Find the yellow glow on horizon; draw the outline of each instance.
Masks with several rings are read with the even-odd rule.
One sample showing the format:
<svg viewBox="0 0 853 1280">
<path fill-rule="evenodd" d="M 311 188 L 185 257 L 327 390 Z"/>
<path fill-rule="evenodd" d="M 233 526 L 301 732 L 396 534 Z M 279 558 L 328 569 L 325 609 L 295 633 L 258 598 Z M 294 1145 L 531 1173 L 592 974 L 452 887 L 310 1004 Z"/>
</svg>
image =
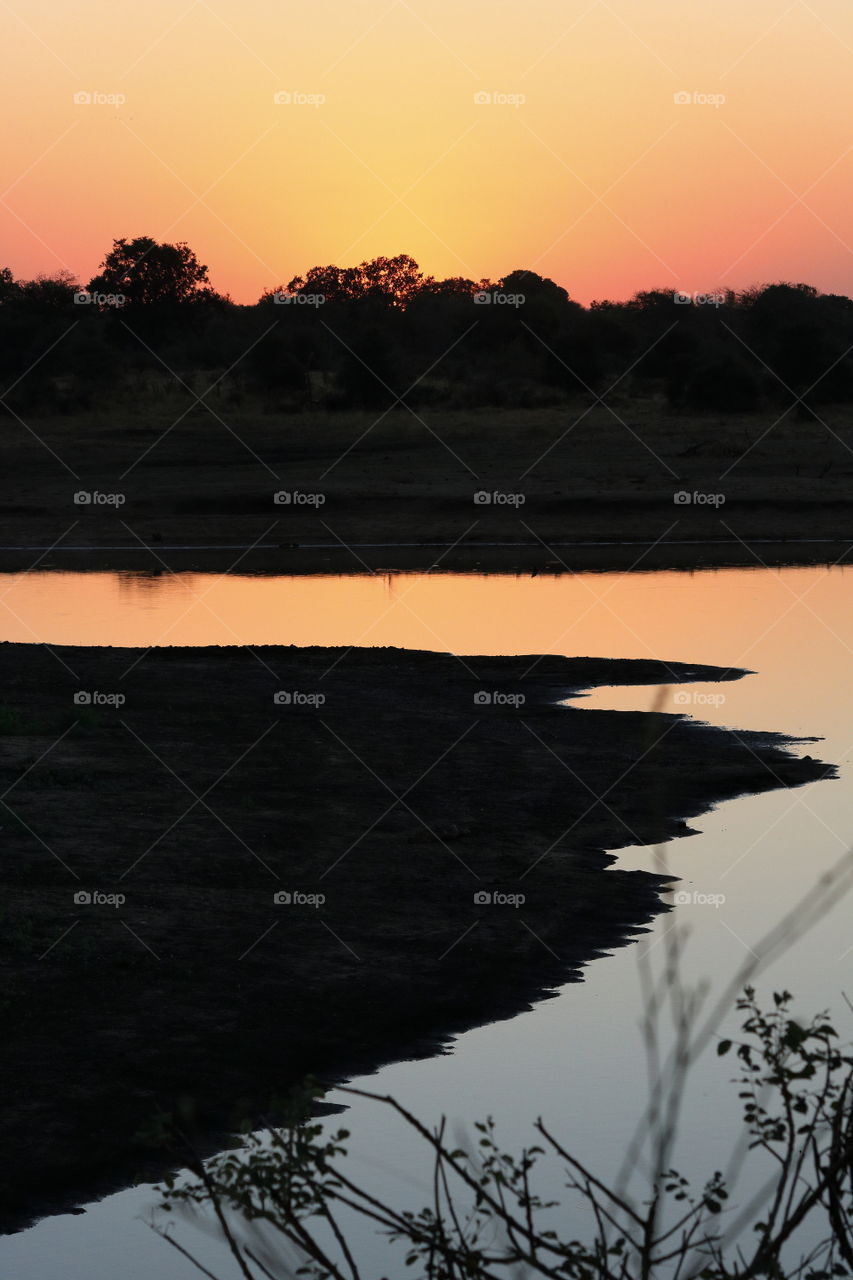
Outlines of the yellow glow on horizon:
<svg viewBox="0 0 853 1280">
<path fill-rule="evenodd" d="M 688 7 L 669 0 L 529 3 L 434 0 L 326 0 L 297 10 L 265 0 L 244 7 L 225 0 L 117 11 L 102 0 L 13 2 L 0 16 L 6 59 L 4 115 L 20 125 L 6 143 L 1 258 L 20 277 L 67 267 L 86 280 L 116 237 L 144 234 L 188 241 L 210 268 L 213 284 L 243 302 L 317 263 L 349 264 L 380 254 L 410 253 L 429 274 L 497 277 L 523 265 L 555 278 L 582 302 L 657 286 L 694 289 L 784 278 L 804 279 L 826 290 L 853 292 L 853 250 L 847 235 L 853 162 L 848 122 L 853 116 L 853 14 L 844 0 L 788 8 L 778 0 L 699 0 Z M 73 103 L 78 91 L 124 95 L 120 105 Z M 322 105 L 274 104 L 279 91 L 325 97 Z M 674 102 L 678 92 L 725 96 L 723 104 Z M 525 96 L 522 104 L 474 102 L 476 93 Z"/>
</svg>

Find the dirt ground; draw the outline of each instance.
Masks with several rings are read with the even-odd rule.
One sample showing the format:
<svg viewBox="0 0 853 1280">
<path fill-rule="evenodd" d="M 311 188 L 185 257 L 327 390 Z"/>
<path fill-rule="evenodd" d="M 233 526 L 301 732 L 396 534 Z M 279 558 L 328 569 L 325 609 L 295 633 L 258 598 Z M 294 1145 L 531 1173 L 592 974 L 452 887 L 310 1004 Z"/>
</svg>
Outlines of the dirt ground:
<svg viewBox="0 0 853 1280">
<path fill-rule="evenodd" d="M 157 411 L 106 403 L 95 413 L 28 421 L 5 420 L 0 445 L 0 570 L 51 567 L 211 569 L 222 573 L 238 561 L 243 571 L 314 572 L 387 568 L 524 569 L 639 568 L 709 564 L 788 564 L 844 560 L 853 541 L 853 421 L 848 407 L 822 409 L 820 421 L 763 413 L 726 417 L 676 415 L 661 402 L 610 396 L 607 407 L 582 399 L 560 409 L 322 414 L 278 413 L 231 405 L 214 394 L 202 404 L 166 399 Z"/>
<path fill-rule="evenodd" d="M 742 673 L 672 664 L 585 659 L 469 658 L 394 650 L 205 649 L 99 650 L 0 644 L 0 791 L 2 795 L 2 1052 L 3 1230 L 163 1170 L 163 1156 L 143 1140 L 155 1114 L 191 1098 L 201 1143 L 219 1142 L 237 1114 L 255 1115 L 308 1071 L 327 1081 L 404 1056 L 431 1053 L 455 1031 L 518 1012 L 559 983 L 579 978 L 584 963 L 634 938 L 665 905 L 658 876 L 608 869 L 612 849 L 690 834 L 685 820 L 732 796 L 831 776 L 831 768 L 795 756 L 774 736 L 729 733 L 672 714 L 603 712 L 555 705 L 568 692 L 592 685 L 734 678 Z"/>
</svg>

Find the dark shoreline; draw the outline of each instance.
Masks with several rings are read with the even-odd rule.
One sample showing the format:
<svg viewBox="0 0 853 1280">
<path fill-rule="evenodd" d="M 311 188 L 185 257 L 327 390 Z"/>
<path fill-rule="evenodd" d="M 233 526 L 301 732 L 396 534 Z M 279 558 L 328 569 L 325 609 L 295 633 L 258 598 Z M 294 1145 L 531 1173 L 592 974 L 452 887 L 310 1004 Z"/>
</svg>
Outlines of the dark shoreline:
<svg viewBox="0 0 853 1280">
<path fill-rule="evenodd" d="M 690 573 L 732 568 L 767 569 L 848 565 L 853 562 L 853 531 L 848 539 L 835 536 L 792 537 L 665 539 L 581 539 L 540 542 L 509 541 L 495 545 L 473 541 L 426 541 L 419 543 L 353 543 L 345 546 L 338 542 L 272 543 L 249 541 L 215 543 L 152 541 L 147 547 L 123 541 L 115 545 L 21 544 L 19 548 L 0 545 L 0 573 L 45 572 L 111 572 L 155 575 L 177 573 L 282 576 L 344 576 L 444 572 L 501 575 L 680 571 Z"/>
<path fill-rule="evenodd" d="M 285 573 L 429 569 L 437 560 L 443 569 L 525 572 L 553 565 L 573 571 L 711 565 L 778 565 L 841 561 L 853 546 L 853 426 L 848 405 L 833 406 L 818 423 L 781 419 L 770 410 L 754 414 L 683 414 L 655 396 L 620 399 L 619 416 L 581 395 L 558 408 L 430 410 L 421 422 L 401 408 L 387 414 L 277 410 L 260 404 L 227 406 L 228 429 L 166 404 L 38 417 L 36 438 L 12 424 L 0 443 L 6 484 L 0 478 L 0 571 L 22 570 L 44 562 L 68 568 L 281 572 Z M 526 547 L 486 545 L 522 542 Z M 175 547 L 220 549 L 174 551 Z M 76 552 L 63 547 L 101 548 Z"/>
<path fill-rule="evenodd" d="M 8 1154 L 0 1191 L 4 1232 L 164 1170 L 164 1156 L 134 1138 L 155 1115 L 193 1097 L 198 1141 L 210 1150 L 232 1126 L 235 1112 L 260 1115 L 276 1095 L 309 1071 L 328 1083 L 403 1057 L 432 1054 L 461 1030 L 516 1013 L 581 974 L 583 964 L 634 938 L 662 909 L 663 880 L 649 873 L 606 870 L 615 848 L 687 835 L 686 820 L 735 795 L 809 782 L 835 771 L 792 754 L 777 734 L 731 734 L 677 715 L 596 711 L 555 706 L 557 699 L 596 685 L 738 678 L 744 672 L 648 661 L 532 658 L 465 658 L 397 650 L 239 649 L 100 650 L 0 644 L 0 686 L 3 690 L 2 789 L 6 792 L 2 946 L 6 976 L 2 1137 Z M 123 707 L 74 707 L 79 689 L 123 691 Z M 525 893 L 524 908 L 474 904 L 473 892 Z M 73 903 L 80 889 L 126 893 L 120 907 Z M 274 704 L 275 689 L 324 694 L 323 706 Z M 273 904 L 278 890 L 326 894 L 320 907 Z M 526 702 L 476 705 L 473 694 L 482 689 Z"/>
</svg>

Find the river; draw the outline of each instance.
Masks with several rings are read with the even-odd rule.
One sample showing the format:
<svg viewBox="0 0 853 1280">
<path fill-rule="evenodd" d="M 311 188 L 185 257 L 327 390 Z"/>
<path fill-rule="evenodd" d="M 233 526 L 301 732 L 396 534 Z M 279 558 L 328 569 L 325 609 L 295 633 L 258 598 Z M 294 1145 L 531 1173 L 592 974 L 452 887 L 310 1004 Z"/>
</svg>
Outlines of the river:
<svg viewBox="0 0 853 1280">
<path fill-rule="evenodd" d="M 618 1167 L 627 1134 L 647 1099 L 637 955 L 658 963 L 675 919 L 691 930 L 683 971 L 690 981 L 705 977 L 719 991 L 768 930 L 853 843 L 851 748 L 853 744 L 853 569 L 812 568 L 522 576 L 427 574 L 289 577 L 34 572 L 0 578 L 0 639 L 65 644 L 203 644 L 390 645 L 473 654 L 557 654 L 666 660 L 750 667 L 756 674 L 722 685 L 597 690 L 578 705 L 624 709 L 646 708 L 660 695 L 663 708 L 738 729 L 776 730 L 824 741 L 798 749 L 839 765 L 841 779 L 737 799 L 693 822 L 700 833 L 667 845 L 669 868 L 682 879 L 676 906 L 633 944 L 588 965 L 583 982 L 568 985 L 527 1013 L 459 1036 L 444 1056 L 390 1065 L 359 1084 L 382 1093 L 392 1093 L 430 1124 L 444 1114 L 461 1127 L 492 1112 L 507 1146 L 530 1141 L 532 1120 L 541 1113 L 571 1149 L 605 1175 Z M 80 1215 L 57 1215 L 0 1242 L 0 1274 L 18 1280 L 180 1280 L 199 1273 L 144 1225 L 155 1198 L 150 1187 L 138 1187 L 109 1197 Z M 788 986 L 804 1013 L 831 1006 L 840 1031 L 850 1033 L 842 992 L 853 995 L 853 937 L 848 906 L 839 903 L 818 928 L 794 944 L 759 981 L 762 993 Z M 724 1165 L 739 1118 L 730 1062 L 718 1060 L 712 1048 L 695 1067 L 683 1117 L 678 1154 L 683 1171 L 703 1176 Z M 357 1103 L 346 1118 L 355 1163 L 376 1189 L 416 1209 L 429 1200 L 426 1169 L 408 1132 L 375 1104 Z M 178 1237 L 225 1278 L 238 1274 L 219 1243 L 184 1225 Z M 369 1229 L 355 1233 L 366 1275 L 382 1275 L 388 1257 Z M 619 850 L 619 866 L 652 869 L 656 851 L 633 847 Z"/>
</svg>

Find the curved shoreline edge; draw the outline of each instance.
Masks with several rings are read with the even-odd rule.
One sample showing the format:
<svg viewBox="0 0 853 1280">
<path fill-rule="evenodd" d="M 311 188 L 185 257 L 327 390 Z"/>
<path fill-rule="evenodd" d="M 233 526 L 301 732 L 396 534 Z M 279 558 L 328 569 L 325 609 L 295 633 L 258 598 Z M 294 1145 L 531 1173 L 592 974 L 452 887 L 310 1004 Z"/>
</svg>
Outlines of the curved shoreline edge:
<svg viewBox="0 0 853 1280">
<path fill-rule="evenodd" d="M 733 733 L 665 712 L 614 712 L 558 705 L 560 699 L 598 685 L 655 684 L 740 678 L 746 672 L 674 662 L 524 657 L 466 657 L 392 649 L 200 648 L 133 650 L 2 644 L 0 648 L 4 811 L 2 950 L 5 974 L 2 1137 L 10 1154 L 1 1187 L 0 1229 L 8 1231 L 165 1170 L 163 1156 L 137 1138 L 156 1112 L 193 1098 L 199 1142 L 212 1151 L 232 1126 L 235 1108 L 260 1115 L 274 1096 L 309 1072 L 328 1084 L 396 1059 L 440 1052 L 452 1035 L 512 1015 L 581 976 L 585 963 L 633 940 L 663 910 L 661 877 L 612 868 L 614 847 L 657 843 L 685 834 L 685 821 L 737 795 L 833 777 L 834 768 L 793 754 L 779 734 Z M 473 900 L 479 892 L 524 895 L 523 914 L 535 933 L 518 927 L 518 908 Z M 123 704 L 74 702 L 78 692 L 122 693 Z"/>
</svg>

